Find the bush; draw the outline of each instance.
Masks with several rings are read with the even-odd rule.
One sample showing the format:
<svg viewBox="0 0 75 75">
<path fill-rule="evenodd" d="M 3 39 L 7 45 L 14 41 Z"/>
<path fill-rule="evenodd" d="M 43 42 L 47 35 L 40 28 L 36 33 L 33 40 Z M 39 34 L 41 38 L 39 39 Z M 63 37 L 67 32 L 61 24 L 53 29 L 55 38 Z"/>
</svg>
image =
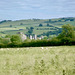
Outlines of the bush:
<svg viewBox="0 0 75 75">
<path fill-rule="evenodd" d="M 40 24 L 38 25 L 41 27 L 44 25 Z"/>
</svg>

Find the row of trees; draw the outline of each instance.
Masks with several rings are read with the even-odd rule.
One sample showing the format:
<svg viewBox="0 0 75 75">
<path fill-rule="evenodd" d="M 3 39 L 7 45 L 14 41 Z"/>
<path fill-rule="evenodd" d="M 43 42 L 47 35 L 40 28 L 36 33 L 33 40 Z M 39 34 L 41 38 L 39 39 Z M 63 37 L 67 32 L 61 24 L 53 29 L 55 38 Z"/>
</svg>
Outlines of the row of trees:
<svg viewBox="0 0 75 75">
<path fill-rule="evenodd" d="M 54 26 L 49 24 L 48 22 L 46 26 L 49 27 L 54 27 Z M 44 24 L 39 24 L 39 27 L 42 27 L 43 25 Z"/>
<path fill-rule="evenodd" d="M 22 42 L 22 41 L 19 35 L 11 35 L 13 36 L 8 35 L 4 38 L 0 38 L 0 47 L 33 47 L 37 46 L 35 47 L 40 46 L 53 46 L 66 45 L 75 45 L 75 27 L 68 24 L 67 25 L 63 25 L 62 27 L 62 31 L 58 36 L 51 39 L 48 39 L 44 40 L 46 39 L 40 40 L 32 40 L 28 39 Z M 10 39 L 9 40 L 9 38 L 10 38 Z"/>
<path fill-rule="evenodd" d="M 26 29 L 28 30 L 27 34 L 28 36 L 32 35 L 34 27 L 30 27 L 30 28 L 27 27 Z"/>
<path fill-rule="evenodd" d="M 11 22 L 13 20 L 2 20 L 1 22 L 0 20 L 0 24 L 6 22 Z"/>
<path fill-rule="evenodd" d="M 55 20 L 49 19 L 49 23 L 61 22 L 73 21 L 75 21 L 75 18 L 61 18 L 57 20 Z"/>
</svg>

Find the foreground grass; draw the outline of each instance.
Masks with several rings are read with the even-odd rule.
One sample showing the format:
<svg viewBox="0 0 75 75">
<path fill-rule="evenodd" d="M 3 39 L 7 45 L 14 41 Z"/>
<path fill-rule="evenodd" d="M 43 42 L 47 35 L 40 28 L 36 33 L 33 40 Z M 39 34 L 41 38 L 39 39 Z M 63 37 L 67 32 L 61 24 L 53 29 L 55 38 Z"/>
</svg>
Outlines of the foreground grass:
<svg viewBox="0 0 75 75">
<path fill-rule="evenodd" d="M 60 46 L 55 47 L 35 47 L 31 48 L 33 47 L 27 48 L 1 48 L 0 51 L 0 75 L 75 75 L 75 46 Z"/>
</svg>

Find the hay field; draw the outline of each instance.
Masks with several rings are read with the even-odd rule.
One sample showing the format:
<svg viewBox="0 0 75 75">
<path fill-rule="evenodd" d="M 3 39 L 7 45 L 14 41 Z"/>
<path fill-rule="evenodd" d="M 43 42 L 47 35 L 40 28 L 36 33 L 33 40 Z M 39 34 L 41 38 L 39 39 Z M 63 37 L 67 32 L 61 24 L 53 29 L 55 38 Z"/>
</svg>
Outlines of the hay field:
<svg viewBox="0 0 75 75">
<path fill-rule="evenodd" d="M 56 46 L 52 47 L 35 47 L 19 48 L 1 48 L 0 51 L 0 75 L 75 75 L 75 46 Z"/>
</svg>

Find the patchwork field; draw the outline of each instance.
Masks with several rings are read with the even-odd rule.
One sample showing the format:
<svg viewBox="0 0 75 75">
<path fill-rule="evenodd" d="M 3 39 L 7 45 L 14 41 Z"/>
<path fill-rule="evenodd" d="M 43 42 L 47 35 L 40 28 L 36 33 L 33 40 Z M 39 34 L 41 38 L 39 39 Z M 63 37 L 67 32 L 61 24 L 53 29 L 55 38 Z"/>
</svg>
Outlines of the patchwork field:
<svg viewBox="0 0 75 75">
<path fill-rule="evenodd" d="M 0 24 L 0 33 L 1 35 L 0 36 L 8 35 L 9 34 L 10 35 L 17 34 L 19 32 L 23 32 L 24 34 L 28 34 L 28 28 L 33 27 L 34 28 L 32 34 L 40 35 L 49 31 L 53 31 L 57 32 L 60 27 L 61 29 L 62 25 L 66 24 L 70 24 L 74 26 L 75 26 L 75 20 L 73 21 L 64 21 L 67 20 L 71 19 L 71 18 L 63 18 L 65 19 L 61 18 L 56 18 L 58 19 L 52 19 L 51 18 L 52 22 L 49 22 L 49 19 L 31 19 L 23 20 L 9 21 L 1 23 Z M 42 24 L 44 26 L 39 26 L 39 24 Z M 49 24 L 49 26 L 46 25 Z M 75 19 L 75 18 L 72 18 L 73 19 Z M 55 35 L 54 33 L 53 35 Z M 54 21 L 54 22 L 53 23 L 53 21 Z M 49 28 L 49 29 L 48 30 L 48 28 Z M 3 34 L 4 35 L 2 35 L 2 34 Z"/>
<path fill-rule="evenodd" d="M 1 48 L 0 51 L 0 75 L 75 75 L 75 46 L 56 46 L 52 47 L 35 47 L 31 48 L 33 47 L 21 48 Z"/>
</svg>

